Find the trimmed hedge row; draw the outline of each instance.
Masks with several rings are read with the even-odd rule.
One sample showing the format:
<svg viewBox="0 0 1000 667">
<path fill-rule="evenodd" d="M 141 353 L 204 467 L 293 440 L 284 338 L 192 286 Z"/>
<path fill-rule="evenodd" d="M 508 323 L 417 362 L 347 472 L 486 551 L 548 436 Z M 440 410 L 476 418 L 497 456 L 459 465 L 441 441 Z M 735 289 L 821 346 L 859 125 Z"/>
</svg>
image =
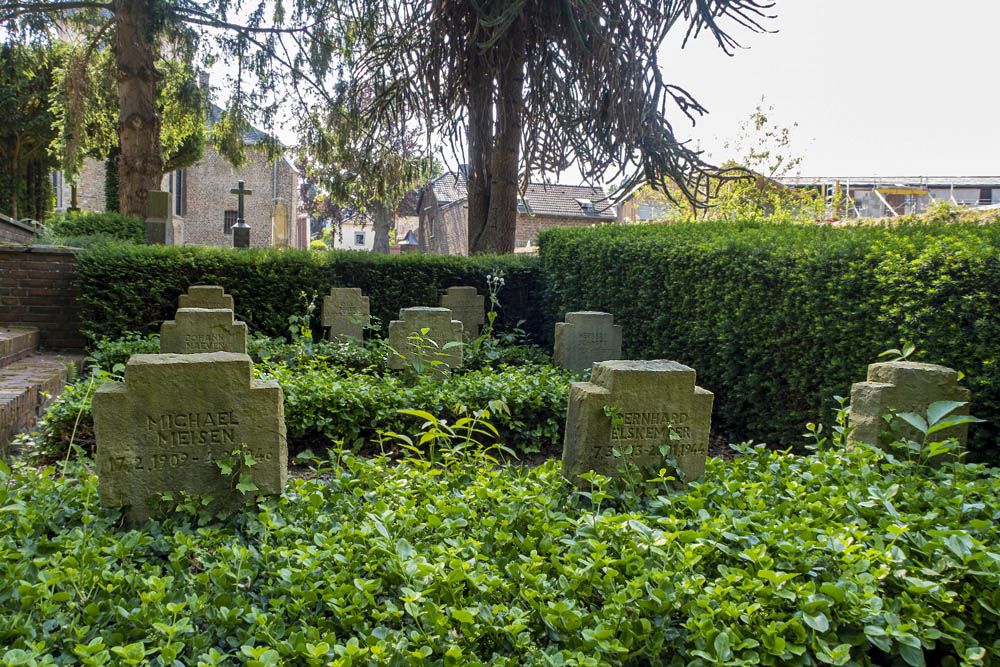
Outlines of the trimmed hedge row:
<svg viewBox="0 0 1000 667">
<path fill-rule="evenodd" d="M 864 380 L 867 366 L 885 349 L 898 348 L 901 340 L 913 341 L 919 348 L 911 360 L 944 364 L 967 373 L 965 383 L 973 392 L 972 414 L 990 421 L 972 428 L 970 446 L 976 459 L 996 461 L 1000 419 L 1000 226 L 968 224 L 907 224 L 841 228 L 770 223 L 690 223 L 665 226 L 606 226 L 594 229 L 552 229 L 541 234 L 540 247 L 547 288 L 547 324 L 575 309 L 611 311 L 622 328 L 625 358 L 671 358 L 697 369 L 698 383 L 716 394 L 712 428 L 733 438 L 753 438 L 783 445 L 799 442 L 806 421 L 826 421 L 835 395 L 847 396 L 852 382 Z"/>
<path fill-rule="evenodd" d="M 80 256 L 78 269 L 82 330 L 92 340 L 121 337 L 126 331 L 158 332 L 162 320 L 173 319 L 179 295 L 194 284 L 219 284 L 234 296 L 237 318 L 248 323 L 250 330 L 271 336 L 286 336 L 289 316 L 304 314 L 308 298 L 318 296 L 312 326 L 315 337 L 323 336 L 319 314 L 323 295 L 336 286 L 360 287 L 370 299 L 371 314 L 379 319 L 384 332 L 390 319 L 396 319 L 401 308 L 415 306 L 438 306 L 444 289 L 457 285 L 471 285 L 486 295 L 486 276 L 501 268 L 505 273 L 505 284 L 499 296 L 501 303 L 497 327 L 509 331 L 523 318 L 522 328 L 535 340 L 541 336 L 540 284 L 537 258 L 517 256 L 452 257 L 414 254 L 391 256 L 347 251 L 317 252 L 293 250 L 235 250 L 223 248 L 177 247 L 114 244 L 95 247 Z"/>
</svg>

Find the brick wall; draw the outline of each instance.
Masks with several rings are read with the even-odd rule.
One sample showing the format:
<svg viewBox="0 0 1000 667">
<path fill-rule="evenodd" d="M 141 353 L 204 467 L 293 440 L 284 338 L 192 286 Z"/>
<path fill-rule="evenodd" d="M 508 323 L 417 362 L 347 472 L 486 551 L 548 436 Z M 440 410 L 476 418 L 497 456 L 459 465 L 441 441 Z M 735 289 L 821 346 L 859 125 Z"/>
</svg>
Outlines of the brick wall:
<svg viewBox="0 0 1000 667">
<path fill-rule="evenodd" d="M 0 242 L 21 244 L 30 242 L 36 233 L 31 227 L 20 222 L 4 216 L 0 218 Z"/>
<path fill-rule="evenodd" d="M 59 248 L 48 246 L 0 246 L 0 326 L 29 325 L 39 328 L 41 346 L 48 349 L 82 349 L 87 341 L 79 332 L 79 306 L 76 301 L 78 292 L 73 284 L 76 276 L 76 249 Z"/>
<path fill-rule="evenodd" d="M 271 215 L 275 181 L 274 167 L 268 164 L 262 154 L 249 150 L 248 157 L 252 159 L 235 173 L 210 144 L 206 146 L 203 159 L 187 170 L 187 213 L 184 219 L 184 245 L 201 245 L 232 246 L 232 235 L 224 233 L 224 211 L 237 209 L 237 197 L 229 193 L 241 178 L 246 186 L 254 192 L 245 198 L 245 219 L 250 228 L 250 244 L 254 247 L 269 247 L 272 241 Z M 279 159 L 277 166 L 277 196 L 285 199 L 288 206 L 290 233 L 289 246 L 297 247 L 298 182 L 297 174 L 284 159 Z"/>
<path fill-rule="evenodd" d="M 275 167 L 269 164 L 261 153 L 248 148 L 248 162 L 241 168 L 234 171 L 210 144 L 206 144 L 203 158 L 195 165 L 186 169 L 187 192 L 185 199 L 186 214 L 183 218 L 184 245 L 210 245 L 232 247 L 232 235 L 224 233 L 224 216 L 226 210 L 237 210 L 237 198 L 229 192 L 241 178 L 253 193 L 245 198 L 245 219 L 251 227 L 250 242 L 253 247 L 269 247 L 272 241 L 271 215 L 275 184 Z M 298 210 L 298 174 L 286 160 L 278 158 L 277 167 L 277 196 L 285 199 L 288 206 L 290 234 L 289 247 L 308 247 L 308 238 L 301 242 L 297 222 Z M 104 163 L 89 158 L 84 161 L 78 180 L 77 196 L 79 207 L 84 210 L 105 211 L 104 192 Z M 63 186 L 65 207 L 70 205 L 70 185 L 67 181 Z M 169 174 L 164 174 L 160 189 L 168 190 Z"/>
<path fill-rule="evenodd" d="M 532 245 L 537 245 L 538 232 L 547 229 L 555 227 L 587 227 L 605 223 L 614 223 L 616 220 L 595 220 L 591 218 L 577 218 L 566 216 L 547 216 L 541 215 L 531 216 L 519 213 L 517 217 L 515 235 L 515 246 L 523 246 L 525 241 L 531 241 Z"/>
</svg>

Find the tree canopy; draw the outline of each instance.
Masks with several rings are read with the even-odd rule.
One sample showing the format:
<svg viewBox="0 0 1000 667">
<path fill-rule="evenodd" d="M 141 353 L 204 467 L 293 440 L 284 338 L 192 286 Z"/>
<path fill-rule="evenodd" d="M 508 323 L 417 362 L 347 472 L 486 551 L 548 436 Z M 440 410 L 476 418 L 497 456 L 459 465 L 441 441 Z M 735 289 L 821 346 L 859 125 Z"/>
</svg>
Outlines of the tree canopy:
<svg viewBox="0 0 1000 667">
<path fill-rule="evenodd" d="M 728 31 L 733 25 L 760 32 L 770 3 L 751 0 L 487 0 L 472 2 L 451 0 L 342 0 L 342 17 L 357 28 L 343 41 L 345 81 L 341 97 L 355 102 L 372 131 L 390 120 L 418 119 L 462 149 L 469 164 L 469 250 L 512 251 L 518 188 L 533 178 L 544 179 L 575 165 L 587 179 L 621 180 L 625 191 L 644 181 L 701 205 L 709 196 L 709 178 L 726 178 L 727 172 L 708 165 L 697 151 L 677 138 L 669 117 L 678 109 L 691 123 L 706 110 L 685 90 L 664 80 L 656 56 L 670 30 L 684 30 L 684 42 L 707 31 L 728 54 L 738 45 Z"/>
</svg>

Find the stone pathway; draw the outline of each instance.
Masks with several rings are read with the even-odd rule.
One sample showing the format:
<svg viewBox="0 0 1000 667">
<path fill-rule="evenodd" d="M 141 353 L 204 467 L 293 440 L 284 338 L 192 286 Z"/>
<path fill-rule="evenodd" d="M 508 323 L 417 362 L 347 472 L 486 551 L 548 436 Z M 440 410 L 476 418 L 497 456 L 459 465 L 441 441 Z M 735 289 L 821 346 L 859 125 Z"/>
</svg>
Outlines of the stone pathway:
<svg viewBox="0 0 1000 667">
<path fill-rule="evenodd" d="M 83 355 L 62 355 L 38 351 L 39 334 L 37 329 L 29 327 L 0 327 L 0 448 L 4 447 L 19 433 L 33 425 L 50 401 L 60 394 L 65 386 L 75 375 L 79 369 Z"/>
</svg>

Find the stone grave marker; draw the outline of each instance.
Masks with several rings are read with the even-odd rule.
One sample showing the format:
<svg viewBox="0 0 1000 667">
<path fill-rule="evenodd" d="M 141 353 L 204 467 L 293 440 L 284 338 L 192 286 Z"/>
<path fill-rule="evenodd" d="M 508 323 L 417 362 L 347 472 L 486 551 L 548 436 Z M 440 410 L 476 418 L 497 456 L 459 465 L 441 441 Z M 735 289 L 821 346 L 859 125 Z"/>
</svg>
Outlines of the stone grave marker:
<svg viewBox="0 0 1000 667">
<path fill-rule="evenodd" d="M 463 336 L 462 321 L 452 320 L 452 312 L 445 308 L 422 307 L 400 309 L 400 319 L 391 321 L 388 330 L 388 343 L 398 354 L 390 357 L 389 364 L 391 368 L 401 369 L 416 363 L 427 366 L 431 370 L 442 374 L 449 369 L 461 366 L 463 355 L 461 344 L 443 350 L 446 344 L 453 342 L 461 343 Z M 428 347 L 423 350 L 415 349 L 410 338 L 411 334 L 421 334 L 425 338 L 432 340 L 438 345 Z M 425 334 L 420 333 L 425 328 L 429 331 Z M 430 364 L 439 360 L 442 364 Z"/>
<path fill-rule="evenodd" d="M 359 340 L 363 338 L 364 328 L 370 321 L 370 314 L 369 297 L 363 296 L 361 288 L 339 288 L 333 287 L 329 294 L 324 296 L 322 308 L 322 325 L 328 328 L 328 339 L 332 341 L 351 337 Z"/>
<path fill-rule="evenodd" d="M 646 361 L 616 360 L 594 363 L 590 382 L 571 382 L 562 463 L 564 476 L 582 488 L 588 485 L 578 476 L 591 470 L 613 478 L 619 477 L 618 467 L 624 460 L 613 455 L 612 448 L 632 446 L 629 462 L 638 466 L 650 465 L 656 469 L 666 466 L 659 447 L 666 442 L 687 482 L 703 475 L 707 457 L 714 394 L 695 385 L 696 371 L 675 361 L 661 360 Z M 612 429 L 612 419 L 604 411 L 605 406 L 617 407 L 623 420 L 619 427 Z M 670 428 L 680 437 L 674 441 L 670 437 Z"/>
<path fill-rule="evenodd" d="M 188 287 L 188 293 L 179 295 L 179 308 L 227 309 L 234 310 L 233 296 L 225 294 L 223 287 L 215 285 L 196 285 Z"/>
<path fill-rule="evenodd" d="M 579 311 L 566 313 L 565 322 L 556 323 L 555 328 L 554 360 L 555 365 L 578 372 L 590 369 L 593 362 L 619 359 L 622 355 L 622 327 L 614 324 L 613 314 L 591 311 Z"/>
<path fill-rule="evenodd" d="M 958 385 L 958 372 L 945 366 L 907 361 L 895 361 L 870 364 L 868 368 L 867 381 L 853 384 L 851 391 L 849 426 L 853 427 L 849 437 L 853 441 L 879 446 L 879 434 L 889 428 L 882 416 L 893 410 L 897 413 L 912 412 L 926 417 L 928 405 L 938 401 L 952 401 L 969 402 L 971 394 L 969 390 Z M 954 436 L 963 448 L 966 444 L 969 424 L 960 424 L 931 434 L 936 439 L 943 440 Z M 923 434 L 904 422 L 902 435 L 918 442 L 923 442 Z M 968 404 L 957 408 L 950 415 L 969 415 Z"/>
<path fill-rule="evenodd" d="M 177 501 L 181 492 L 210 495 L 213 501 L 208 510 L 234 510 L 256 494 L 280 495 L 287 476 L 287 454 L 282 392 L 276 381 L 253 380 L 252 361 L 248 355 L 223 352 L 196 354 L 132 355 L 126 366 L 124 382 L 108 382 L 99 387 L 92 398 L 100 501 L 103 506 L 125 508 L 130 522 L 141 522 L 153 514 L 159 493 L 171 493 Z M 234 475 L 225 476 L 216 461 L 232 457 L 237 448 L 252 455 L 257 464 L 244 468 L 260 491 L 244 494 L 236 488 L 240 470 L 235 468 Z"/>
<path fill-rule="evenodd" d="M 232 297 L 224 293 L 223 288 L 216 286 L 192 286 L 186 295 L 181 295 L 179 301 L 180 307 L 176 312 L 174 320 L 162 322 L 160 337 L 160 353 L 189 354 L 222 351 L 238 353 L 246 353 L 247 324 L 234 320 Z"/>
<path fill-rule="evenodd" d="M 447 288 L 446 292 L 441 299 L 441 307 L 452 310 L 454 318 L 462 322 L 465 340 L 471 341 L 478 337 L 482 327 L 485 323 L 485 299 L 483 295 L 479 295 L 474 287 L 468 286 L 457 286 Z"/>
<path fill-rule="evenodd" d="M 284 199 L 280 197 L 274 200 L 271 214 L 272 232 L 272 242 L 275 247 L 284 248 L 289 247 L 290 239 L 289 213 L 287 204 Z"/>
<path fill-rule="evenodd" d="M 147 194 L 147 212 L 145 220 L 145 243 L 152 244 L 168 245 L 172 244 L 173 228 L 171 209 L 171 201 L 169 192 L 150 190 Z"/>
</svg>

